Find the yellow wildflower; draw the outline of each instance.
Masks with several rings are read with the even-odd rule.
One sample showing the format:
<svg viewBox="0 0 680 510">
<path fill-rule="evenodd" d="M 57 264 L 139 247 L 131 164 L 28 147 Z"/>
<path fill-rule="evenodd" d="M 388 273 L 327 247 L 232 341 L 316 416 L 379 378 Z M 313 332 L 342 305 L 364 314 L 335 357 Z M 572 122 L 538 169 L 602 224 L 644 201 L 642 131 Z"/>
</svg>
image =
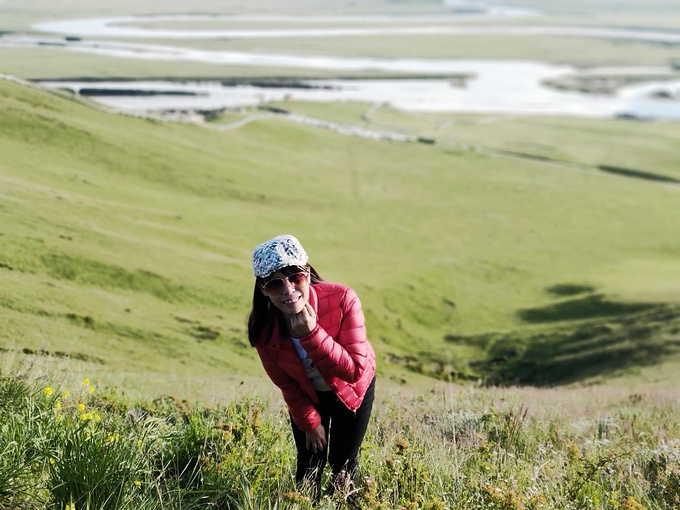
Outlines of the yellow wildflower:
<svg viewBox="0 0 680 510">
<path fill-rule="evenodd" d="M 141 488 L 141 481 L 137 480 L 135 480 L 134 483 L 135 486 L 139 488 L 140 486 Z"/>
<path fill-rule="evenodd" d="M 60 410 L 61 408 L 61 404 L 60 402 L 56 402 L 55 404 L 55 408 L 56 410 Z"/>
<path fill-rule="evenodd" d="M 47 396 L 48 396 L 52 395 L 53 391 L 51 387 L 45 387 L 43 390 L 44 394 Z"/>
<path fill-rule="evenodd" d="M 95 391 L 95 388 L 92 386 L 89 387 L 89 392 L 92 393 Z"/>
<path fill-rule="evenodd" d="M 62 395 L 63 395 L 63 398 L 68 398 L 70 395 L 70 391 L 66 390 L 67 391 L 64 391 Z"/>
<path fill-rule="evenodd" d="M 85 410 L 85 405 L 83 403 L 79 403 L 77 407 L 78 411 L 82 412 L 83 411 Z"/>
<path fill-rule="evenodd" d="M 57 419 L 58 421 L 62 421 L 63 419 L 63 413 L 62 415 L 61 413 L 57 415 Z"/>
<path fill-rule="evenodd" d="M 100 422 L 101 418 L 99 414 L 94 414 L 94 420 L 98 422 L 99 420 Z"/>
<path fill-rule="evenodd" d="M 142 440 L 140 439 L 137 440 L 137 445 L 140 446 L 143 444 Z"/>
<path fill-rule="evenodd" d="M 49 461 L 49 463 L 53 465 L 55 464 L 55 460 L 54 458 L 50 458 Z"/>
<path fill-rule="evenodd" d="M 91 383 L 90 382 L 89 378 L 84 378 L 82 383 L 84 387 L 85 386 L 87 386 Z"/>
</svg>

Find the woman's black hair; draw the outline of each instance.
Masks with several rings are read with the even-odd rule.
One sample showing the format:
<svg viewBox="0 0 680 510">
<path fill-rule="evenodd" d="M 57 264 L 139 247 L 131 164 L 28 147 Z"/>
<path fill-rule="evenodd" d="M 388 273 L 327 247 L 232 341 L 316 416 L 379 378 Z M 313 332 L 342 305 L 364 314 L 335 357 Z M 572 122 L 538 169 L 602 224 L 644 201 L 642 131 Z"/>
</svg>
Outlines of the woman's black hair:
<svg viewBox="0 0 680 510">
<path fill-rule="evenodd" d="M 264 338 L 265 343 L 269 341 L 273 332 L 274 324 L 278 323 L 279 330 L 284 331 L 287 327 L 286 321 L 284 315 L 277 307 L 273 305 L 268 297 L 261 291 L 261 287 L 269 279 L 257 277 L 254 287 L 253 298 L 253 306 L 248 321 L 248 336 L 250 344 L 254 347 L 260 340 L 265 327 L 267 328 L 267 332 Z M 304 266 L 290 266 L 282 268 L 279 271 L 285 276 L 289 276 L 300 271 L 301 267 L 310 273 L 311 285 L 324 281 L 310 264 Z"/>
</svg>

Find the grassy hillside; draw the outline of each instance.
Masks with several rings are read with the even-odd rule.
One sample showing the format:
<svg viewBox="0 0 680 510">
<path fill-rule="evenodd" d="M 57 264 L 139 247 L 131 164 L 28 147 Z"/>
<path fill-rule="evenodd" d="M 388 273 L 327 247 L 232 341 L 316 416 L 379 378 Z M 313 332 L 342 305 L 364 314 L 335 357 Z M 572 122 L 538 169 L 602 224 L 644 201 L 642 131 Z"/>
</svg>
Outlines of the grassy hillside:
<svg viewBox="0 0 680 510">
<path fill-rule="evenodd" d="M 676 360 L 680 296 L 680 214 L 677 186 L 598 172 L 576 172 L 539 161 L 506 158 L 440 145 L 377 142 L 345 137 L 278 119 L 262 120 L 230 132 L 107 114 L 76 102 L 12 82 L 0 81 L 0 177 L 2 184 L 0 247 L 0 347 L 8 359 L 42 351 L 64 371 L 90 370 L 122 380 L 152 382 L 158 389 L 211 390 L 229 380 L 260 377 L 262 371 L 246 341 L 244 327 L 252 291 L 249 257 L 254 245 L 278 233 L 291 232 L 301 239 L 322 277 L 354 286 L 363 300 L 371 338 L 381 359 L 381 373 L 397 378 L 431 375 L 511 381 L 520 376 L 513 364 L 524 366 L 521 382 L 563 383 Z M 567 359 L 575 366 L 590 359 L 592 367 L 561 378 L 550 365 Z M 658 125 L 611 123 L 612 130 L 655 131 Z M 649 167 L 664 166 L 664 151 L 648 150 Z M 680 133 L 670 129 L 667 143 L 677 145 Z M 578 138 L 568 149 L 577 154 Z"/>
<path fill-rule="evenodd" d="M 435 139 L 440 144 L 455 147 L 479 147 L 522 157 L 558 161 L 593 167 L 620 167 L 671 179 L 680 179 L 680 168 L 677 162 L 678 138 L 680 128 L 677 122 L 633 122 L 622 120 L 499 114 L 460 114 L 428 112 L 406 112 L 382 105 L 369 105 L 362 103 L 323 103 L 287 101 L 273 105 L 290 111 L 343 124 L 355 125 L 370 129 L 396 132 Z"/>
</svg>

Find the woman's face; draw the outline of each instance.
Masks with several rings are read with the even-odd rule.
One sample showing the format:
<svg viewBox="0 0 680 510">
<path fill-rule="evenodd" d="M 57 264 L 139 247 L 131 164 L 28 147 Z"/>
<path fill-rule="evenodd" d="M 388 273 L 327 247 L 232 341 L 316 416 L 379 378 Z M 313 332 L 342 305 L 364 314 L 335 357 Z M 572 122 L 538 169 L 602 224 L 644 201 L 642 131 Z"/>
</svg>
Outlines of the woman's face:
<svg viewBox="0 0 680 510">
<path fill-rule="evenodd" d="M 286 276 L 282 271 L 276 271 L 266 280 L 273 283 L 266 288 L 261 287 L 262 291 L 281 312 L 288 317 L 293 316 L 301 312 L 306 304 L 309 300 L 309 286 L 310 278 L 308 272 L 303 272 L 304 276 L 295 275 Z M 275 280 L 279 281 L 273 282 Z"/>
</svg>

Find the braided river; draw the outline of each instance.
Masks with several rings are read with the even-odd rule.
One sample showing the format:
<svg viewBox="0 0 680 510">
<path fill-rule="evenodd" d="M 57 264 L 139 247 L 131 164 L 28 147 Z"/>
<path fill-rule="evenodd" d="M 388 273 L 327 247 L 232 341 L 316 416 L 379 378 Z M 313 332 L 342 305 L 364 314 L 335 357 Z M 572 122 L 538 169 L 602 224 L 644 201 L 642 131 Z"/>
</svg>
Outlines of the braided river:
<svg viewBox="0 0 680 510">
<path fill-rule="evenodd" d="M 399 58 L 368 58 L 225 51 L 182 46 L 178 44 L 149 44 L 140 40 L 149 38 L 171 40 L 230 38 L 351 37 L 355 35 L 466 34 L 505 34 L 622 39 L 680 46 L 680 32 L 590 27 L 471 25 L 469 20 L 532 16 L 531 10 L 497 8 L 482 11 L 446 16 L 295 17 L 289 16 L 133 16 L 117 18 L 47 21 L 35 24 L 33 28 L 45 34 L 7 34 L 0 37 L 0 46 L 47 48 L 51 50 L 93 54 L 108 58 L 122 58 L 178 62 L 199 62 L 217 65 L 248 66 L 364 73 L 382 71 L 393 77 L 385 79 L 342 79 L 300 80 L 293 86 L 224 85 L 220 82 L 121 81 L 109 82 L 42 81 L 42 85 L 53 88 L 119 90 L 111 95 L 96 95 L 96 100 L 114 108 L 133 111 L 207 109 L 256 105 L 288 99 L 307 101 L 361 101 L 384 104 L 410 111 L 546 114 L 680 120 L 680 72 L 669 67 L 580 69 L 536 61 Z M 562 90 L 547 86 L 545 82 L 589 74 L 610 76 L 652 75 L 655 80 L 622 87 L 609 95 Z M 296 28 L 205 30 L 178 30 L 152 27 L 154 22 L 221 20 L 236 25 L 242 21 L 282 24 L 295 23 Z M 448 22 L 466 16 L 469 22 L 458 26 Z M 150 95 L 127 95 L 124 91 L 154 92 Z M 430 76 L 426 79 L 412 79 L 409 75 Z"/>
</svg>

